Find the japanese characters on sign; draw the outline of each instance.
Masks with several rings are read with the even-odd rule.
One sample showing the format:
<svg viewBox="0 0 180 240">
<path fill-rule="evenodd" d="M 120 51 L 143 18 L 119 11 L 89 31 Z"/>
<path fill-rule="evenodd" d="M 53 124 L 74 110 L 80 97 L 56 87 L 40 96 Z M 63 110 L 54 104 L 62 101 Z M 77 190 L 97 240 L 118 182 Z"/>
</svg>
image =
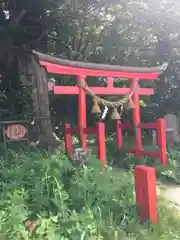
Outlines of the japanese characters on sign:
<svg viewBox="0 0 180 240">
<path fill-rule="evenodd" d="M 8 139 L 17 141 L 22 139 L 25 138 L 26 134 L 27 134 L 27 130 L 26 127 L 20 124 L 12 124 L 14 125 L 9 125 L 5 131 L 5 133 Z"/>
</svg>

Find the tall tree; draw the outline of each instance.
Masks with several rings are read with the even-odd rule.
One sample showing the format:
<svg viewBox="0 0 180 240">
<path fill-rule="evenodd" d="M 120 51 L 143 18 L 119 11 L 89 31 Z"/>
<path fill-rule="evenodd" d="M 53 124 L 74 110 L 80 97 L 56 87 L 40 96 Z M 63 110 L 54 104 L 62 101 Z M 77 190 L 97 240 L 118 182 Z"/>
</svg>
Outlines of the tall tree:
<svg viewBox="0 0 180 240">
<path fill-rule="evenodd" d="M 8 1 L 1 1 L 0 6 L 0 48 L 1 53 L 0 56 L 0 71 L 2 80 L 1 83 L 1 89 L 8 97 L 12 98 L 13 95 L 19 94 L 22 90 L 23 86 L 27 83 L 32 86 L 32 94 L 34 113 L 36 117 L 40 118 L 41 137 L 42 141 L 54 146 L 57 142 L 54 136 L 50 120 L 44 120 L 43 117 L 50 117 L 49 112 L 49 104 L 46 75 L 35 57 L 28 49 L 35 48 L 44 49 L 47 40 L 46 36 L 56 18 L 56 10 L 63 1 L 52 1 L 48 0 L 44 1 L 38 0 L 31 1 L 25 0 L 21 1 L 17 0 L 10 0 Z M 15 104 L 16 110 L 11 108 L 13 113 L 18 113 L 20 103 Z M 19 80 L 22 80 L 21 75 L 24 75 L 26 80 L 23 83 Z"/>
<path fill-rule="evenodd" d="M 0 89 L 1 91 L 0 100 L 2 103 L 5 96 L 12 100 L 3 102 L 10 104 L 3 107 L 10 109 L 11 113 L 15 115 L 23 111 L 22 93 L 28 92 L 25 88 L 25 84 L 33 85 L 32 97 L 34 105 L 34 114 L 38 117 L 49 116 L 49 104 L 47 88 L 47 80 L 44 71 L 40 66 L 35 56 L 31 53 L 30 49 L 36 49 L 50 54 L 54 54 L 65 57 L 72 60 L 80 60 L 98 62 L 107 62 L 112 64 L 141 65 L 155 65 L 167 60 L 179 57 L 178 49 L 179 41 L 179 34 L 178 29 L 179 23 L 178 1 L 159 1 L 158 4 L 154 1 L 122 1 L 118 4 L 108 4 L 107 1 L 89 0 L 53 0 L 11 0 L 5 1 L 2 0 L 0 4 L 0 72 L 1 76 Z M 43 139 L 51 145 L 56 145 L 50 121 L 40 121 Z M 169 85 L 164 83 L 165 77 L 155 86 L 159 89 L 158 84 L 169 89 Z M 173 94 L 174 88 L 172 88 L 169 100 L 175 99 Z M 165 76 L 169 79 L 171 75 L 178 76 L 174 72 Z M 151 101 L 160 102 L 160 93 L 157 98 Z M 16 110 L 10 106 L 12 102 L 16 104 Z M 46 102 L 45 107 L 43 106 L 44 101 Z"/>
</svg>

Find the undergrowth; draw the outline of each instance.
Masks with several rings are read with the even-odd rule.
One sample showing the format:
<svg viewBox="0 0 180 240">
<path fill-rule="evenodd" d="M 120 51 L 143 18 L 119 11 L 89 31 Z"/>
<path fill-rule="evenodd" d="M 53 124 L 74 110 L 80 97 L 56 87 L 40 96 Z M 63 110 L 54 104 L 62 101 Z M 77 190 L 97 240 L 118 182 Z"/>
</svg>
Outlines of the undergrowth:
<svg viewBox="0 0 180 240">
<path fill-rule="evenodd" d="M 116 166 L 116 167 L 128 170 L 132 169 L 137 165 L 145 165 L 155 167 L 157 176 L 160 181 L 168 182 L 178 184 L 180 184 L 180 146 L 176 145 L 175 147 L 170 149 L 170 150 L 167 154 L 168 159 L 166 167 L 162 166 L 159 159 L 156 159 L 148 157 L 144 157 L 140 160 L 137 160 L 136 156 L 133 154 L 127 154 L 125 151 L 121 150 L 118 152 L 116 151 L 114 142 L 110 140 L 107 144 L 107 153 L 108 161 L 111 166 Z"/>
<path fill-rule="evenodd" d="M 13 239 L 18 240 L 36 239 L 39 240 L 114 240 L 159 240 L 180 239 L 179 220 L 179 216 L 173 214 L 163 201 L 159 201 L 159 224 L 156 226 L 150 226 L 148 222 L 143 225 L 139 223 L 139 219 L 136 211 L 134 191 L 133 176 L 132 171 L 122 172 L 115 168 L 102 169 L 101 163 L 92 156 L 88 161 L 88 165 L 80 169 L 74 169 L 69 160 L 64 155 L 59 152 L 53 154 L 36 152 L 28 152 L 24 153 L 10 152 L 7 160 L 1 159 L 0 176 L 0 239 L 5 240 Z M 28 221 L 36 221 L 36 227 L 30 229 L 27 225 Z"/>
</svg>

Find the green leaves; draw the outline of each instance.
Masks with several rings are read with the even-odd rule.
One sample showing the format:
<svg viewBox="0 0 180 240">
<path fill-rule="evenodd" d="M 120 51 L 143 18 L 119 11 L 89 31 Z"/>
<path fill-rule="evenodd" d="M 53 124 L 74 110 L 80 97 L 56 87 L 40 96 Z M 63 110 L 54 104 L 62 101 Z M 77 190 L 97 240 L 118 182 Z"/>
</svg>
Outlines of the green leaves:
<svg viewBox="0 0 180 240">
<path fill-rule="evenodd" d="M 111 168 L 103 169 L 99 161 L 93 157 L 89 158 L 88 165 L 80 169 L 73 169 L 69 161 L 59 152 L 51 155 L 38 153 L 20 154 L 12 152 L 10 158 L 5 162 L 1 161 L 0 177 L 1 175 L 0 208 L 0 217 L 1 221 L 0 228 L 0 233 L 8 232 L 7 239 L 17 238 L 18 239 L 28 239 L 32 234 L 32 239 L 68 239 L 72 240 L 87 239 L 104 239 L 109 239 L 116 234 L 124 235 L 124 230 L 118 230 L 118 226 L 124 229 L 126 220 L 131 217 L 126 210 L 126 206 L 133 205 L 133 190 L 132 179 L 130 175 L 115 173 Z M 40 223 L 31 234 L 26 228 L 25 223 L 28 220 L 35 220 L 39 219 Z M 69 185 L 63 184 L 70 176 Z M 68 171 L 73 171 L 72 175 L 68 175 Z M 130 184 L 127 190 L 127 183 Z"/>
<path fill-rule="evenodd" d="M 174 230 L 173 226 L 178 224 L 177 219 L 166 210 L 164 210 L 165 206 L 160 202 L 160 221 L 159 226 L 151 226 L 150 230 L 148 224 L 142 225 L 139 224 L 139 218 L 136 211 L 135 202 L 133 178 L 132 172 L 123 172 L 118 169 L 107 167 L 107 169 L 102 169 L 102 165 L 94 156 L 90 156 L 87 162 L 87 166 L 78 169 L 74 169 L 71 164 L 63 154 L 58 152 L 52 154 L 36 152 L 18 153 L 11 153 L 6 161 L 1 158 L 0 181 L 1 185 L 0 192 L 0 237 L 5 240 L 14 239 L 30 240 L 28 239 L 47 240 L 106 240 L 137 240 L 172 239 L 168 236 L 175 238 L 179 235 L 179 227 Z M 34 228 L 29 228 L 27 222 L 39 221 Z M 178 152 L 171 153 L 173 159 L 179 156 Z M 130 162 L 130 156 L 125 160 Z M 168 226 L 168 231 L 165 231 L 166 226 Z"/>
</svg>

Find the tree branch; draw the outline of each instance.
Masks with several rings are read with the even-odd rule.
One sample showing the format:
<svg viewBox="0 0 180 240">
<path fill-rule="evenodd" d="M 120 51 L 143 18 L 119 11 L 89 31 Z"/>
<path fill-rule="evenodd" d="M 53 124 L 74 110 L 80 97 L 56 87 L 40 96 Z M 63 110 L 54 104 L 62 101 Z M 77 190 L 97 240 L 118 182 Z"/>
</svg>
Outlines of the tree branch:
<svg viewBox="0 0 180 240">
<path fill-rule="evenodd" d="M 23 19 L 27 12 L 24 8 L 23 11 L 22 9 L 18 16 L 16 15 L 18 14 L 14 14 L 11 19 L 9 23 L 9 26 L 13 26 L 14 25 L 19 24 L 19 22 Z"/>
</svg>

